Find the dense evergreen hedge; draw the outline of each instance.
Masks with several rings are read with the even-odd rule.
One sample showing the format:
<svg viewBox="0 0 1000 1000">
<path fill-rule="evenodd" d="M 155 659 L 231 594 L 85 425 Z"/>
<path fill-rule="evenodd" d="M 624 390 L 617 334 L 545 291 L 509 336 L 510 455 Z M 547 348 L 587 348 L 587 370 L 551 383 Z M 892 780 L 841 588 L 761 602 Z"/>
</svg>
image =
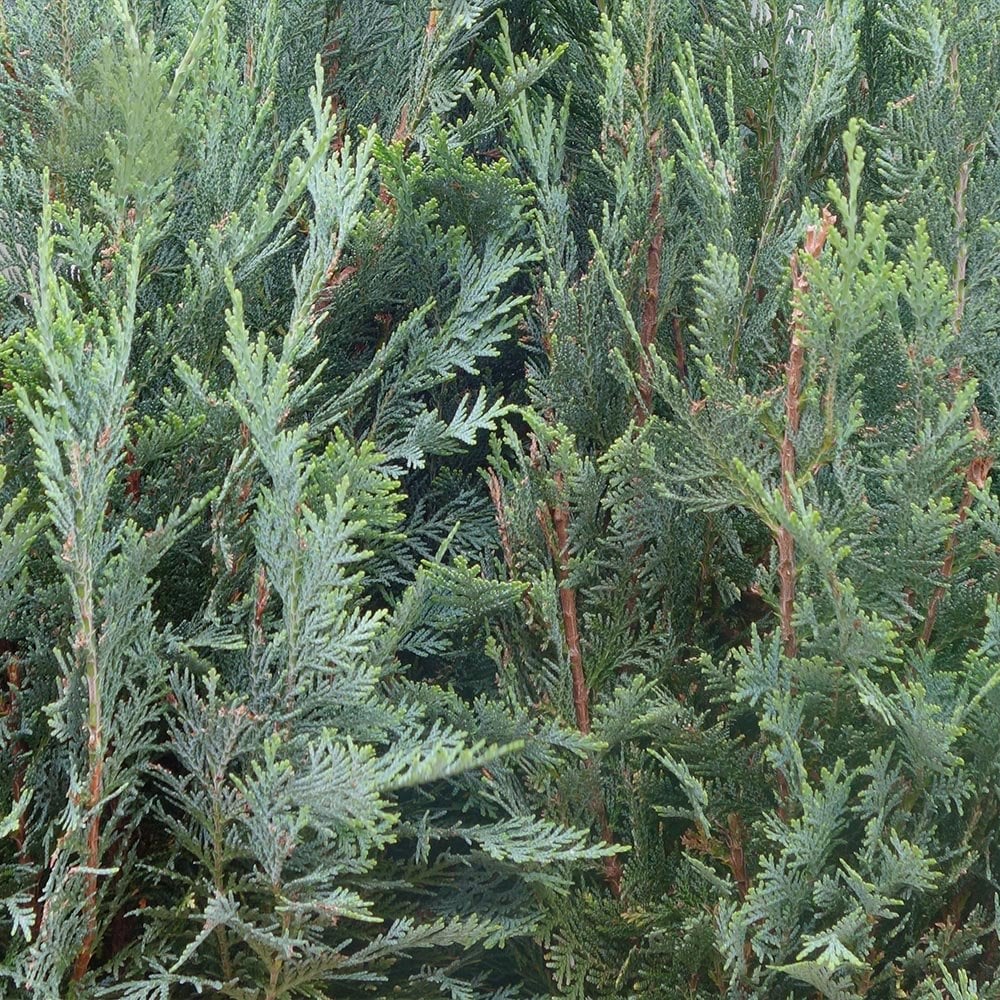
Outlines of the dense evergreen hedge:
<svg viewBox="0 0 1000 1000">
<path fill-rule="evenodd" d="M 1000 498 L 992 483 L 1000 396 L 1000 3 L 936 0 L 237 0 L 3 0 L 0 24 L 0 692 L 0 995 L 51 998 L 629 998 L 1000 998 L 997 883 L 1000 758 Z"/>
</svg>

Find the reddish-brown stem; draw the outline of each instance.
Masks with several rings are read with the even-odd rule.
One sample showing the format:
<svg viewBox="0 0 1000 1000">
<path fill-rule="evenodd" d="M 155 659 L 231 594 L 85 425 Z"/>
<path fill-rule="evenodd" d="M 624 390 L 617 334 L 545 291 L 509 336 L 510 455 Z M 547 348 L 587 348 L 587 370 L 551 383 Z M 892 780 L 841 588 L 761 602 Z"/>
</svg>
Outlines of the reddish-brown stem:
<svg viewBox="0 0 1000 1000">
<path fill-rule="evenodd" d="M 747 872 L 744 849 L 745 839 L 745 830 L 738 814 L 734 812 L 728 815 L 726 840 L 729 850 L 728 864 L 736 882 L 741 900 L 747 897 L 749 890 L 749 878 Z"/>
<path fill-rule="evenodd" d="M 560 501 L 548 511 L 553 533 L 546 532 L 548 546 L 556 568 L 559 585 L 559 598 L 565 639 L 570 666 L 575 717 L 577 727 L 581 733 L 589 734 L 591 730 L 589 703 L 589 689 L 585 677 L 578 619 L 576 591 L 569 583 L 569 566 L 570 554 L 568 505 Z M 556 473 L 555 480 L 558 490 L 562 493 L 563 479 L 561 473 Z"/>
<path fill-rule="evenodd" d="M 561 614 L 570 667 L 575 719 L 578 730 L 585 735 L 591 733 L 591 720 L 589 703 L 590 693 L 585 674 L 579 628 L 576 589 L 569 584 L 570 541 L 569 536 L 570 519 L 568 505 L 562 501 L 563 475 L 557 472 L 554 479 L 561 498 L 556 505 L 548 508 L 548 518 L 540 509 L 538 514 L 552 559 L 556 566 Z M 595 792 L 593 806 L 602 838 L 609 846 L 615 843 L 602 793 L 599 788 Z M 605 879 L 612 893 L 617 897 L 621 894 L 622 867 L 617 857 L 613 855 L 604 860 Z M 592 758 L 587 758 L 586 767 L 595 771 L 595 781 L 600 781 Z"/>
<path fill-rule="evenodd" d="M 0 654 L 9 654 L 6 670 L 6 681 L 7 695 L 6 704 L 0 697 L 0 714 L 7 716 L 9 729 L 14 730 L 18 728 L 20 717 L 20 708 L 18 701 L 22 680 L 20 661 L 16 653 L 16 645 L 5 640 L 0 640 Z M 17 803 L 20 799 L 24 784 L 26 769 L 24 757 L 28 747 L 18 738 L 11 746 L 11 754 L 13 770 L 11 796 L 13 803 Z M 29 862 L 25 852 L 26 828 L 26 818 L 23 811 L 19 818 L 17 829 L 13 836 L 22 863 Z"/>
<path fill-rule="evenodd" d="M 100 865 L 101 802 L 103 798 L 103 728 L 101 723 L 100 700 L 95 662 L 87 677 L 89 710 L 88 729 L 88 761 L 90 772 L 88 787 L 88 805 L 91 813 L 87 823 L 85 889 L 84 894 L 86 918 L 84 938 L 72 972 L 73 982 L 82 979 L 89 967 L 93 954 L 97 933 L 97 902 L 98 882 L 96 872 Z"/>
<path fill-rule="evenodd" d="M 654 191 L 649 210 L 649 222 L 653 234 L 647 251 L 646 272 L 643 290 L 643 303 L 639 329 L 641 350 L 638 377 L 640 399 L 633 410 L 636 426 L 642 427 L 651 411 L 653 395 L 651 351 L 655 345 L 658 328 L 664 223 L 661 211 L 661 191 L 658 185 Z M 645 545 L 640 544 L 633 556 L 634 569 L 630 582 L 630 594 L 626 603 L 626 613 L 631 618 L 635 611 L 639 569 Z M 674 344 L 680 378 L 684 379 L 683 342 L 678 339 L 680 335 L 680 320 L 675 315 L 673 323 Z M 659 131 L 650 138 L 650 148 L 654 149 L 659 143 Z"/>
<path fill-rule="evenodd" d="M 86 823 L 84 890 L 84 935 L 70 978 L 76 983 L 83 978 L 89 968 L 97 938 L 98 871 L 100 867 L 101 815 L 105 753 L 101 680 L 101 664 L 99 658 L 90 548 L 79 540 L 84 534 L 78 512 L 76 530 L 67 537 L 63 546 L 63 558 L 75 564 L 77 571 L 75 585 L 76 611 L 79 629 L 73 643 L 78 656 L 86 692 L 85 730 L 87 734 L 87 765 L 88 773 L 86 807 L 89 814 Z"/>
<path fill-rule="evenodd" d="M 974 484 L 982 490 L 994 460 L 988 455 L 979 455 L 973 458 L 966 470 L 966 480 L 958 512 L 958 524 L 945 543 L 945 556 L 942 563 L 941 572 L 943 580 L 948 580 L 954 573 L 957 536 L 957 527 L 966 521 L 972 502 L 970 484 Z M 922 639 L 925 645 L 929 644 L 936 622 L 940 606 L 946 591 L 945 585 L 941 584 L 935 590 L 929 603 L 922 633 Z M 972 406 L 971 423 L 974 435 L 978 441 L 985 442 L 988 436 L 977 407 Z"/>
<path fill-rule="evenodd" d="M 795 479 L 796 463 L 795 441 L 800 425 L 800 404 L 805 357 L 802 336 L 805 331 L 805 320 L 801 303 L 809 288 L 808 278 L 800 268 L 797 250 L 791 260 L 793 305 L 791 317 L 791 333 L 789 357 L 786 367 L 785 429 L 780 448 L 781 494 L 786 511 L 790 514 L 792 510 L 792 485 Z M 780 631 L 785 654 L 791 658 L 797 655 L 798 645 L 793 623 L 796 579 L 795 548 L 793 536 L 787 526 L 783 525 L 776 530 L 776 541 L 778 550 L 779 604 Z M 830 229 L 837 219 L 825 208 L 820 225 L 807 227 L 804 249 L 809 256 L 818 259 Z"/>
<path fill-rule="evenodd" d="M 350 265 L 342 268 L 339 266 L 340 260 L 340 253 L 336 252 L 333 257 L 324 275 L 323 284 L 310 310 L 310 319 L 315 320 L 328 309 L 332 302 L 337 288 L 356 274 L 358 270 L 358 266 Z"/>
<path fill-rule="evenodd" d="M 578 622 L 576 590 L 568 584 L 569 541 L 568 536 L 568 513 L 565 506 L 560 505 L 552 509 L 551 515 L 559 553 L 558 568 L 560 588 L 559 595 L 571 672 L 575 715 L 578 728 L 584 734 L 590 733 L 591 727 L 589 704 L 589 689 L 585 678 Z"/>
<path fill-rule="evenodd" d="M 495 471 L 491 467 L 488 471 L 488 488 L 494 507 L 499 537 L 506 566 L 513 579 L 514 573 L 514 554 L 510 536 L 510 525 L 503 504 L 503 490 L 501 482 Z"/>
<path fill-rule="evenodd" d="M 672 326 L 677 373 L 682 382 L 687 380 L 686 355 L 680 316 L 675 315 L 672 320 Z"/>
<path fill-rule="evenodd" d="M 131 468 L 125 477 L 125 491 L 126 495 L 133 503 L 137 503 L 141 500 L 142 494 L 142 474 L 141 470 L 135 467 L 135 455 L 131 448 L 127 448 L 125 454 L 124 463 Z"/>
<path fill-rule="evenodd" d="M 965 147 L 965 157 L 960 164 L 952 201 L 958 245 L 952 282 L 954 302 L 952 325 L 955 335 L 960 331 L 966 300 L 966 280 L 968 260 L 968 247 L 965 231 L 967 217 L 966 198 L 973 161 L 977 146 L 973 143 Z M 975 457 L 966 471 L 966 481 L 958 513 L 958 525 L 962 524 L 966 519 L 971 502 L 970 482 L 974 482 L 981 487 L 993 461 L 985 457 Z M 946 591 L 945 584 L 936 587 L 929 604 L 922 632 L 922 639 L 925 645 L 929 643 L 933 633 L 940 606 Z M 954 530 L 946 542 L 941 574 L 945 581 L 954 573 L 956 534 Z M 958 48 L 951 50 L 949 58 L 950 77 L 957 94 L 959 82 Z M 975 405 L 972 410 L 972 427 L 977 438 L 983 440 L 987 437 Z M 953 380 L 960 380 L 960 372 L 954 371 L 949 374 Z"/>
<path fill-rule="evenodd" d="M 936 622 L 941 602 L 945 594 L 945 585 L 941 584 L 936 588 L 929 603 L 922 633 L 922 639 L 925 645 L 929 644 Z M 941 575 L 946 581 L 950 578 L 954 570 L 955 533 L 953 532 L 945 542 L 945 555 L 941 568 Z M 967 513 L 967 505 L 971 500 L 968 488 L 965 488 L 959 510 L 959 523 L 963 522 Z"/>
<path fill-rule="evenodd" d="M 417 101 L 417 113 L 415 114 L 409 102 L 404 103 L 400 112 L 400 116 L 392 137 L 392 142 L 402 142 L 404 146 L 408 145 L 413 136 L 413 124 L 411 120 L 411 115 L 416 119 L 419 115 L 419 111 L 423 107 L 425 98 L 421 97 Z M 430 43 L 436 33 L 441 9 L 437 4 L 437 0 L 432 0 L 425 26 L 425 44 Z"/>
<path fill-rule="evenodd" d="M 682 834 L 681 842 L 686 851 L 722 861 L 729 869 L 735 881 L 740 899 L 745 899 L 749 891 L 749 879 L 744 848 L 746 836 L 745 829 L 738 814 L 730 813 L 727 818 L 726 830 L 721 831 L 722 840 L 709 829 L 699 826 L 690 828 Z"/>
<path fill-rule="evenodd" d="M 642 426 L 652 406 L 652 366 L 650 353 L 656 339 L 660 298 L 661 261 L 664 236 L 664 224 L 660 208 L 661 193 L 658 186 L 653 195 L 649 213 L 652 235 L 647 253 L 647 263 L 640 328 L 641 355 L 639 361 L 639 388 L 641 405 L 636 407 L 635 418 L 638 425 Z"/>
<path fill-rule="evenodd" d="M 393 142 L 401 142 L 407 144 L 411 135 L 409 123 L 409 104 L 405 103 L 401 109 L 399 121 L 393 133 L 392 138 Z"/>
<path fill-rule="evenodd" d="M 972 165 L 978 145 L 974 142 L 965 146 L 964 151 L 965 157 L 960 164 L 954 192 L 952 198 L 955 228 L 958 242 L 953 279 L 954 304 L 953 327 L 957 335 L 964 313 L 966 295 L 966 278 L 968 259 L 968 246 L 965 233 L 967 217 L 966 198 Z M 955 46 L 949 54 L 948 69 L 949 81 L 953 89 L 953 98 L 956 104 L 960 97 L 959 49 Z"/>
<path fill-rule="evenodd" d="M 89 786 L 89 801 L 92 812 L 88 823 L 86 852 L 88 871 L 85 876 L 86 928 L 84 938 L 73 969 L 72 978 L 75 982 L 83 978 L 89 967 L 93 954 L 97 932 L 97 896 L 98 886 L 96 870 L 100 863 L 100 809 L 99 804 L 103 796 L 103 764 L 99 763 L 91 771 Z"/>
</svg>

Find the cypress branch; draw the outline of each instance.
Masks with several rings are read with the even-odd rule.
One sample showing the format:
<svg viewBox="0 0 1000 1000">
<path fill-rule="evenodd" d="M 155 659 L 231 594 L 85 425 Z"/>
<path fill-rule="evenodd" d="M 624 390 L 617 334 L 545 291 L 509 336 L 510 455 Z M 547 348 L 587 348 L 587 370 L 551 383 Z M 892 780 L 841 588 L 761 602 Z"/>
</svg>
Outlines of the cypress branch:
<svg viewBox="0 0 1000 1000">
<path fill-rule="evenodd" d="M 785 428 L 780 448 L 781 496 L 788 514 L 793 513 L 792 486 L 796 478 L 796 441 L 800 426 L 800 400 L 805 359 L 802 338 L 805 331 L 803 313 L 799 302 L 809 289 L 808 276 L 802 271 L 797 251 L 792 255 L 791 266 L 793 304 L 791 316 L 789 357 L 786 368 Z M 786 656 L 792 658 L 798 655 L 798 647 L 793 622 L 796 586 L 795 545 L 790 529 L 782 525 L 775 534 L 779 558 L 778 573 L 780 584 L 779 609 L 781 634 Z M 818 226 L 807 227 L 804 244 L 805 253 L 815 260 L 821 253 L 830 229 L 836 224 L 836 217 L 825 208 L 822 220 Z"/>
</svg>

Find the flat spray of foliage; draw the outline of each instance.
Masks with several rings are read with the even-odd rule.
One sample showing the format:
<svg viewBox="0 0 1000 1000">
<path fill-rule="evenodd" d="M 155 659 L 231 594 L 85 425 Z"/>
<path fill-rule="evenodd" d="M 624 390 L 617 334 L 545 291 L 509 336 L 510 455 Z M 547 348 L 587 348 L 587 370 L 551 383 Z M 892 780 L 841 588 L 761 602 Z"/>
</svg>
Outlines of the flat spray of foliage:
<svg viewBox="0 0 1000 1000">
<path fill-rule="evenodd" d="M 1000 498 L 991 481 L 1000 417 L 1000 5 L 994 0 L 397 0 L 80 0 L 4 1 L 0 15 L 0 979 L 0 996 L 55 998 L 308 998 L 872 1000 L 1000 997 Z"/>
</svg>

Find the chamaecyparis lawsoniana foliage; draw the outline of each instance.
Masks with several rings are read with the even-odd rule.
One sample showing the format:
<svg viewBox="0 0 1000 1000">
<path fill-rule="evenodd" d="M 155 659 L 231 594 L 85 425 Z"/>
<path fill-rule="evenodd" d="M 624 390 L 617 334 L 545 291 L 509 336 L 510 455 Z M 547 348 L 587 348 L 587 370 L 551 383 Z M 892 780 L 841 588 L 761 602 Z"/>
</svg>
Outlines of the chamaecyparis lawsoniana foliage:
<svg viewBox="0 0 1000 1000">
<path fill-rule="evenodd" d="M 458 0 L 436 3 L 83 0 L 75 5 L 5 2 L 0 27 L 0 408 L 0 838 L 0 995 L 54 997 L 814 998 L 1000 997 L 996 826 L 1000 816 L 1000 501 L 990 480 L 1000 406 L 1000 167 L 1000 7 L 995 3 L 742 0 Z"/>
<path fill-rule="evenodd" d="M 997 7 L 936 4 L 706 4 L 632 2 L 595 7 L 539 3 L 517 44 L 568 45 L 568 54 L 514 110 L 507 152 L 536 187 L 535 234 L 542 257 L 530 314 L 529 407 L 498 441 L 489 474 L 507 577 L 529 587 L 494 635 L 501 682 L 515 700 L 533 701 L 602 743 L 587 766 L 562 773 L 548 814 L 632 849 L 622 861 L 585 877 L 586 890 L 551 909 L 543 946 L 556 993 L 575 997 L 996 996 L 995 824 L 997 799 L 996 504 L 989 477 L 996 419 L 996 274 Z"/>
<path fill-rule="evenodd" d="M 465 650 L 490 616 L 516 599 L 520 587 L 485 577 L 476 567 L 488 543 L 489 511 L 467 458 L 505 410 L 489 372 L 519 315 L 518 279 L 536 256 L 525 237 L 528 191 L 504 163 L 473 159 L 438 117 L 472 89 L 478 104 L 463 118 L 468 136 L 495 128 L 507 105 L 553 58 L 542 55 L 488 81 L 455 59 L 488 24 L 486 9 L 442 10 L 433 38 L 404 18 L 390 34 L 413 53 L 376 107 L 350 81 L 336 92 L 336 48 L 363 44 L 361 21 L 339 32 L 322 8 L 285 13 L 277 3 L 235 9 L 213 3 L 6 9 L 4 214 L 18 241 L 7 275 L 17 316 L 4 343 L 4 725 L 3 986 L 8 995 L 301 997 L 324 995 L 523 995 L 516 972 L 493 956 L 500 945 L 537 927 L 540 901 L 566 890 L 575 864 L 607 853 L 581 831 L 541 817 L 527 790 L 563 753 L 567 740 L 517 706 L 464 696 L 434 682 L 438 663 L 476 661 Z"/>
</svg>

